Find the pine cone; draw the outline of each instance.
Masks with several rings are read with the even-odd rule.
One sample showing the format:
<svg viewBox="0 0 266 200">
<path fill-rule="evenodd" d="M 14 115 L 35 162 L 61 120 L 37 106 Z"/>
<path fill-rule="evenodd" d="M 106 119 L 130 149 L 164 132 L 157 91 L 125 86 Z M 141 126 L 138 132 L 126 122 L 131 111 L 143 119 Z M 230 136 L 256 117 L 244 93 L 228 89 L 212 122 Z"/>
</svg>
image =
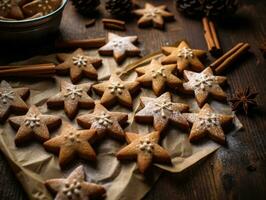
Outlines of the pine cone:
<svg viewBox="0 0 266 200">
<path fill-rule="evenodd" d="M 234 13 L 238 5 L 238 0 L 175 0 L 177 9 L 186 15 L 192 16 L 190 15 L 201 16 L 203 15 L 208 16 L 213 16 L 226 15 L 232 13 Z"/>
<path fill-rule="evenodd" d="M 72 0 L 73 5 L 75 6 L 77 10 L 80 14 L 88 16 L 94 13 L 96 9 L 100 4 L 100 0 Z"/>
<path fill-rule="evenodd" d="M 133 4 L 131 0 L 108 0 L 105 5 L 106 9 L 111 15 L 119 17 L 123 17 L 131 13 L 133 6 Z"/>
</svg>

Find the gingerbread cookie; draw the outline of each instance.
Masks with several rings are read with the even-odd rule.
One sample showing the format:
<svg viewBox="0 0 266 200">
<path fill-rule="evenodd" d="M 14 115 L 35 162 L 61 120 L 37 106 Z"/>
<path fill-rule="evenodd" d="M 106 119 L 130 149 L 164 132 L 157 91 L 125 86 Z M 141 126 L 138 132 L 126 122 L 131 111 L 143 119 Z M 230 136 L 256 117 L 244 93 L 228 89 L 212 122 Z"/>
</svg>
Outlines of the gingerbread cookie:
<svg viewBox="0 0 266 200">
<path fill-rule="evenodd" d="M 19 6 L 17 1 L 15 0 L 0 0 L 0 16 L 4 18 L 2 19 L 9 19 L 7 18 L 15 19 L 20 20 L 18 19 L 23 19 L 24 17 L 23 13 Z"/>
<path fill-rule="evenodd" d="M 148 66 L 140 67 L 134 70 L 141 76 L 136 79 L 136 80 L 142 84 L 147 86 L 152 85 L 153 90 L 157 96 L 161 94 L 164 91 L 166 83 L 169 87 L 175 88 L 182 84 L 182 81 L 173 74 L 176 68 L 176 64 L 167 65 L 163 65 L 157 60 L 153 59 L 149 65 Z"/>
<path fill-rule="evenodd" d="M 37 107 L 33 105 L 30 108 L 26 115 L 13 117 L 9 118 L 9 122 L 11 126 L 18 130 L 15 139 L 15 144 L 18 145 L 22 144 L 27 141 L 32 139 L 35 138 L 40 141 L 43 142 L 49 139 L 49 130 L 55 128 L 61 124 L 61 120 L 60 117 L 51 115 L 47 115 L 41 114 Z"/>
<path fill-rule="evenodd" d="M 87 200 L 102 197 L 104 196 L 106 192 L 105 188 L 97 184 L 87 182 L 85 172 L 83 166 L 79 166 L 73 171 L 71 173 L 68 177 L 69 178 L 62 178 L 50 179 L 44 182 L 46 186 L 51 192 L 56 193 L 55 200 Z"/>
<path fill-rule="evenodd" d="M 59 8 L 62 2 L 62 0 L 35 0 L 26 4 L 22 7 L 24 13 L 28 16 L 32 16 L 38 13 L 40 13 L 44 16 L 49 14 L 50 13 L 54 11 L 58 8 Z"/>
<path fill-rule="evenodd" d="M 90 78 L 95 79 L 98 77 L 97 72 L 95 68 L 99 67 L 102 63 L 102 59 L 94 57 L 91 57 L 87 54 L 81 49 L 79 48 L 74 52 L 70 55 L 67 58 L 64 62 L 56 66 L 56 71 L 59 73 L 66 73 L 70 72 L 70 77 L 72 82 L 75 83 L 79 81 L 83 75 Z"/>
<path fill-rule="evenodd" d="M 183 115 L 182 112 L 186 112 L 189 110 L 189 106 L 186 104 L 179 103 L 175 103 L 171 102 L 171 93 L 167 92 L 156 98 L 142 97 L 141 98 L 140 96 L 141 102 L 144 106 L 145 107 L 135 114 L 135 120 L 138 122 L 145 123 L 149 123 L 153 122 L 154 129 L 160 132 L 164 130 L 170 122 L 176 125 L 185 130 L 188 130 L 189 126 L 189 125 L 186 119 Z"/>
<path fill-rule="evenodd" d="M 225 100 L 226 98 L 226 93 L 221 89 L 220 84 L 224 83 L 226 81 L 226 77 L 222 76 L 214 76 L 212 71 L 209 67 L 199 73 L 194 72 L 185 70 L 184 73 L 184 77 L 189 81 L 184 83 L 183 82 L 183 86 L 185 90 L 185 91 L 192 92 L 194 91 L 195 97 L 198 104 L 201 108 L 203 106 L 207 99 L 210 94 L 216 99 L 221 100 Z"/>
<path fill-rule="evenodd" d="M 96 154 L 92 147 L 91 147 L 90 143 L 93 142 L 96 136 L 96 131 L 92 129 L 88 130 L 78 130 L 75 128 L 69 123 L 65 122 L 62 126 L 62 129 L 59 135 L 55 137 L 50 139 L 43 144 L 46 150 L 54 153 L 58 153 L 59 151 L 59 163 L 61 167 L 64 167 L 76 157 L 74 156 L 78 156 L 81 158 L 88 160 L 92 160 L 92 161 L 96 160 Z"/>
<path fill-rule="evenodd" d="M 109 106 L 116 102 L 117 101 L 121 104 L 127 107 L 132 107 L 132 103 L 133 105 L 131 94 L 134 94 L 139 88 L 139 83 L 135 81 L 122 81 L 116 74 L 112 74 L 109 80 L 95 85 L 93 85 L 93 89 L 100 95 L 102 95 L 101 99 L 101 103 L 105 106 Z"/>
<path fill-rule="evenodd" d="M 141 9 L 134 10 L 133 13 L 137 15 L 142 17 L 138 20 L 138 24 L 140 27 L 144 27 L 152 25 L 156 28 L 162 29 L 164 26 L 164 20 L 173 20 L 174 18 L 174 14 L 170 13 L 171 12 L 166 11 L 166 6 L 164 5 L 159 6 L 155 6 L 149 3 L 145 3 L 145 8 Z"/>
<path fill-rule="evenodd" d="M 179 72 L 184 72 L 182 71 L 189 68 L 189 67 L 194 71 L 200 71 L 204 69 L 204 65 L 200 62 L 199 58 L 201 58 L 206 55 L 206 51 L 195 49 L 191 49 L 185 41 L 182 41 L 179 45 L 178 47 L 162 47 L 162 51 L 166 56 L 166 57 L 162 59 L 162 64 L 171 64 L 176 63 L 178 68 Z"/>
<path fill-rule="evenodd" d="M 232 122 L 233 117 L 231 115 L 227 115 L 219 114 L 215 112 L 214 111 L 209 104 L 205 104 L 198 113 L 186 113 L 184 114 L 189 122 L 193 123 L 192 129 L 191 129 L 190 133 L 189 138 L 191 142 L 195 141 L 207 135 L 213 140 L 223 144 L 225 143 L 225 138 L 224 133 L 222 127 L 224 127 Z"/>
<path fill-rule="evenodd" d="M 85 114 L 77 117 L 77 120 L 78 124 L 84 128 L 89 128 L 94 129 L 96 130 L 99 137 L 104 136 L 102 135 L 107 134 L 111 136 L 119 139 L 123 139 L 124 137 L 124 132 L 120 125 L 127 123 L 128 115 L 127 113 L 117 112 L 111 112 L 109 111 L 97 101 L 96 103 L 95 101 L 95 107 L 93 113 L 89 114 Z"/>
<path fill-rule="evenodd" d="M 126 139 L 129 144 L 125 147 L 120 150 L 116 155 L 119 160 L 130 159 L 137 159 L 138 168 L 141 173 L 145 173 L 147 170 L 151 165 L 154 160 L 154 162 L 163 163 L 171 163 L 171 159 L 169 153 L 163 148 L 158 144 L 160 137 L 160 133 L 156 131 L 145 135 L 138 134 L 126 132 L 125 135 L 126 135 Z"/>
<path fill-rule="evenodd" d="M 76 115 L 78 111 L 79 108 L 89 109 L 93 107 L 94 105 L 94 100 L 88 95 L 89 89 L 90 91 L 91 84 L 87 83 L 76 85 L 74 85 L 65 81 L 61 81 L 61 91 L 57 94 L 54 96 L 49 98 L 47 102 L 48 107 L 54 109 L 58 109 L 58 107 L 60 107 L 64 106 L 64 108 L 65 112 L 70 119 L 73 119 Z"/>
<path fill-rule="evenodd" d="M 122 37 L 113 33 L 108 33 L 108 43 L 99 49 L 99 53 L 102 55 L 107 56 L 113 55 L 117 63 L 122 63 L 126 57 L 131 56 L 129 57 L 135 56 L 139 56 L 140 54 L 140 49 L 136 47 L 133 43 L 137 42 L 138 37 L 136 36 L 130 36 Z"/>
<path fill-rule="evenodd" d="M 0 91 L 0 122 L 4 122 L 7 118 L 8 117 L 10 112 L 19 113 L 23 113 L 23 114 L 27 112 L 28 108 L 27 104 L 22 100 L 25 99 L 29 96 L 29 94 L 30 90 L 27 88 L 15 88 L 13 89 L 9 84 L 9 83 L 3 80 L 2 82 L 1 80 Z"/>
</svg>

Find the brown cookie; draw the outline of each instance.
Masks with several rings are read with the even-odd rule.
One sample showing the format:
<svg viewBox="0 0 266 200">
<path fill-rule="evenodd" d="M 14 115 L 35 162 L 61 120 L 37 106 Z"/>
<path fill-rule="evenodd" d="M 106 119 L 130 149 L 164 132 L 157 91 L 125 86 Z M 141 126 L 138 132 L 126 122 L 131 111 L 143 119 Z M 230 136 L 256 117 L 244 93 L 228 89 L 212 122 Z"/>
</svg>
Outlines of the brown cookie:
<svg viewBox="0 0 266 200">
<path fill-rule="evenodd" d="M 113 137 L 120 139 L 124 139 L 124 132 L 120 125 L 127 123 L 128 115 L 127 113 L 117 112 L 111 112 L 109 111 L 97 101 L 95 103 L 95 107 L 93 113 L 89 114 L 85 114 L 77 117 L 77 120 L 78 124 L 84 128 L 89 128 L 94 129 L 96 130 L 99 137 L 101 137 L 105 134 L 107 134 Z"/>
<path fill-rule="evenodd" d="M 170 13 L 171 12 L 166 11 L 166 6 L 164 5 L 159 6 L 155 6 L 149 3 L 145 3 L 145 8 L 141 9 L 134 10 L 133 13 L 137 15 L 142 17 L 137 22 L 140 27 L 144 27 L 152 25 L 156 28 L 163 29 L 164 25 L 164 20 L 173 20 L 174 18 L 174 14 Z"/>
<path fill-rule="evenodd" d="M 185 113 L 184 115 L 187 119 L 189 122 L 193 123 L 192 129 L 191 129 L 189 137 L 190 141 L 193 142 L 198 140 L 203 137 L 207 135 L 213 140 L 223 144 L 225 143 L 225 137 L 224 132 L 222 128 L 231 123 L 233 118 L 231 115 L 225 115 L 216 113 L 210 106 L 209 104 L 205 104 L 198 113 Z"/>
<path fill-rule="evenodd" d="M 59 8 L 62 2 L 62 0 L 34 0 L 26 4 L 22 7 L 24 13 L 28 16 L 32 16 L 38 13 L 40 13 L 44 16 L 49 14 L 50 13 L 54 11 L 58 8 Z"/>
<path fill-rule="evenodd" d="M 4 122 L 8 117 L 11 111 L 12 112 L 22 114 L 26 113 L 28 109 L 28 108 L 27 104 L 22 100 L 25 99 L 29 96 L 30 90 L 27 88 L 12 88 L 9 83 L 3 80 L 2 82 L 1 80 L 0 91 L 0 122 Z"/>
<path fill-rule="evenodd" d="M 170 122 L 176 125 L 185 130 L 188 130 L 189 126 L 189 125 L 186 119 L 183 115 L 182 112 L 186 112 L 189 110 L 189 106 L 186 104 L 179 103 L 175 103 L 171 102 L 171 93 L 167 92 L 156 98 L 143 97 L 139 97 L 141 98 L 141 102 L 144 106 L 145 107 L 135 114 L 135 119 L 137 122 L 146 123 L 151 123 L 153 122 L 154 129 L 160 132 L 164 130 Z"/>
<path fill-rule="evenodd" d="M 26 115 L 13 117 L 9 118 L 9 122 L 11 126 L 18 130 L 15 139 L 15 144 L 18 145 L 22 144 L 26 142 L 35 138 L 40 141 L 43 142 L 49 139 L 49 130 L 55 128 L 61 124 L 61 120 L 60 117 L 51 115 L 47 115 L 41 114 L 37 107 L 33 105 L 30 108 Z"/>
<path fill-rule="evenodd" d="M 46 187 L 52 192 L 56 194 L 55 199 L 56 200 L 87 200 L 102 197 L 104 196 L 106 192 L 105 188 L 99 185 L 94 183 L 90 183 L 86 181 L 86 177 L 83 166 L 79 166 L 73 171 L 71 173 L 68 177 L 69 178 L 62 178 L 50 179 L 46 181 L 45 182 Z"/>
<path fill-rule="evenodd" d="M 182 85 L 182 81 L 173 74 L 176 68 L 176 64 L 167 65 L 163 65 L 157 60 L 153 59 L 149 65 L 147 66 L 136 68 L 135 71 L 141 76 L 136 79 L 139 82 L 145 86 L 149 86 L 152 85 L 153 90 L 157 96 L 161 94 L 162 94 L 165 89 L 166 84 L 170 87 L 175 88 L 181 85 Z"/>
<path fill-rule="evenodd" d="M 94 141 L 96 136 L 96 131 L 92 129 L 88 130 L 78 130 L 69 123 L 65 122 L 64 121 L 61 131 L 59 135 L 55 137 L 50 139 L 43 144 L 46 150 L 58 154 L 59 152 L 59 163 L 61 167 L 64 167 L 69 163 L 77 156 L 86 160 L 90 160 L 95 161 L 96 159 L 96 154 L 92 147 L 91 147 L 90 143 Z"/>
<path fill-rule="evenodd" d="M 139 83 L 136 81 L 122 81 L 117 75 L 113 74 L 109 79 L 109 80 L 92 86 L 95 91 L 100 95 L 102 95 L 101 99 L 101 103 L 105 106 L 109 106 L 118 101 L 121 104 L 127 107 L 131 108 L 133 103 L 132 99 L 131 94 L 134 94 L 139 88 Z"/>
<path fill-rule="evenodd" d="M 73 119 L 76 115 L 78 111 L 79 108 L 89 109 L 93 107 L 94 105 L 94 100 L 88 95 L 89 89 L 90 91 L 91 84 L 87 83 L 76 85 L 74 85 L 65 81 L 61 81 L 61 91 L 57 94 L 55 96 L 51 97 L 47 100 L 47 104 L 49 108 L 56 109 L 57 109 L 63 106 L 65 111 L 65 112 L 70 119 Z"/>
<path fill-rule="evenodd" d="M 171 163 L 171 159 L 169 154 L 168 151 L 163 148 L 158 144 L 160 137 L 160 133 L 155 131 L 145 135 L 126 132 L 125 135 L 126 135 L 126 139 L 129 144 L 120 150 L 116 155 L 119 160 L 136 159 L 137 161 L 138 166 L 139 170 L 141 173 L 145 173 L 150 166 L 151 166 L 152 162 L 163 163 Z"/>
<path fill-rule="evenodd" d="M 184 73 L 184 77 L 189 81 L 184 83 L 183 84 L 184 90 L 190 92 L 194 92 L 196 100 L 199 106 L 202 107 L 206 101 L 209 95 L 211 95 L 216 99 L 221 100 L 225 100 L 226 98 L 226 93 L 221 89 L 220 84 L 222 84 L 226 81 L 226 77 L 222 76 L 214 76 L 212 71 L 209 67 L 199 73 L 194 72 L 185 70 Z"/>
<path fill-rule="evenodd" d="M 206 51 L 195 49 L 191 49 L 185 41 L 182 41 L 179 45 L 178 47 L 162 47 L 162 51 L 166 56 L 166 57 L 162 59 L 162 64 L 177 64 L 177 69 L 178 67 L 179 72 L 184 72 L 182 71 L 189 68 L 189 67 L 194 71 L 200 71 L 204 69 L 204 65 L 200 62 L 199 58 L 200 58 L 206 55 Z"/>
<path fill-rule="evenodd" d="M 84 76 L 94 79 L 97 79 L 98 76 L 95 68 L 99 67 L 102 63 L 102 59 L 94 57 L 91 57 L 87 54 L 81 49 L 79 48 L 65 59 L 64 62 L 56 66 L 56 71 L 59 73 L 69 73 L 70 71 L 70 77 L 72 82 L 75 83 L 79 81 L 80 81 L 81 77 Z"/>
<path fill-rule="evenodd" d="M 17 1 L 15 0 L 0 0 L 0 16 L 4 18 L 19 19 L 17 20 L 25 18 L 24 17 L 23 13 L 19 6 Z"/>
<path fill-rule="evenodd" d="M 130 36 L 122 37 L 113 33 L 108 33 L 108 43 L 99 49 L 99 53 L 102 55 L 107 56 L 111 56 L 113 55 L 117 63 L 122 63 L 125 59 L 127 57 L 139 56 L 140 54 L 140 49 L 133 44 L 133 43 L 137 42 L 138 37 L 136 36 Z"/>
</svg>

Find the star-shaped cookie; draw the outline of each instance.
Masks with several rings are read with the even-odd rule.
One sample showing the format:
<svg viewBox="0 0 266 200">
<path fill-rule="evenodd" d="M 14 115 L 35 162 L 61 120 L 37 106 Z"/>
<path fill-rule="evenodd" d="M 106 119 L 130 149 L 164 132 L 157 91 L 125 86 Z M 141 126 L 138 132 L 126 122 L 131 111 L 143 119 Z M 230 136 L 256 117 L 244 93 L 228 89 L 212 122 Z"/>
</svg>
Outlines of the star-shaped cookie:
<svg viewBox="0 0 266 200">
<path fill-rule="evenodd" d="M 55 199 L 56 200 L 88 200 L 92 198 L 96 198 L 104 196 L 106 192 L 105 188 L 100 185 L 92 183 L 87 182 L 85 172 L 83 166 L 79 166 L 73 171 L 71 173 L 68 177 L 69 178 L 58 178 L 46 180 L 45 183 L 46 187 L 52 192 L 56 194 Z"/>
<path fill-rule="evenodd" d="M 171 93 L 167 92 L 156 98 L 144 97 L 140 97 L 142 105 L 145 107 L 135 114 L 135 120 L 138 122 L 145 123 L 149 123 L 153 122 L 154 129 L 160 132 L 164 130 L 170 122 L 178 126 L 184 130 L 188 130 L 189 126 L 189 125 L 186 119 L 183 115 L 182 113 L 188 111 L 190 107 L 186 104 L 178 103 L 173 103 L 171 100 Z"/>
<path fill-rule="evenodd" d="M 226 77 L 222 76 L 214 76 L 212 71 L 209 67 L 199 73 L 194 72 L 185 70 L 184 73 L 184 77 L 189 81 L 184 83 L 183 84 L 184 90 L 190 92 L 194 92 L 196 100 L 199 106 L 202 107 L 206 101 L 210 93 L 215 99 L 221 100 L 225 100 L 226 98 L 226 93 L 221 89 L 220 84 L 222 84 L 226 81 Z"/>
<path fill-rule="evenodd" d="M 74 52 L 70 55 L 67 58 L 64 62 L 56 66 L 56 71 L 59 73 L 66 73 L 70 72 L 70 77 L 72 82 L 75 83 L 79 81 L 83 75 L 90 78 L 95 79 L 98 77 L 97 72 L 95 68 L 99 67 L 102 63 L 102 59 L 94 57 L 91 57 L 87 54 L 81 49 L 79 48 Z"/>
<path fill-rule="evenodd" d="M 27 104 L 22 100 L 25 99 L 29 96 L 30 90 L 27 88 L 12 88 L 9 83 L 3 80 L 0 85 L 0 122 L 4 122 L 8 117 L 10 113 L 10 112 L 19 113 L 23 113 L 23 114 L 27 112 L 28 108 Z"/>
<path fill-rule="evenodd" d="M 198 113 L 186 113 L 184 114 L 188 121 L 192 123 L 193 123 L 193 125 L 190 132 L 189 138 L 191 142 L 197 141 L 199 139 L 207 135 L 213 140 L 223 144 L 225 143 L 225 136 L 222 127 L 224 127 L 232 122 L 233 117 L 231 115 L 227 115 L 219 114 L 215 112 L 214 111 L 209 104 L 205 104 Z"/>
<path fill-rule="evenodd" d="M 167 150 L 166 150 L 158 144 L 160 137 L 160 133 L 156 131 L 145 135 L 138 134 L 127 132 L 125 133 L 126 137 L 126 139 L 129 144 L 120 150 L 116 155 L 119 160 L 130 159 L 136 159 L 138 165 L 139 171 L 144 174 L 151 165 L 153 161 L 159 163 L 171 163 L 171 159 L 169 154 Z"/>
<path fill-rule="evenodd" d="M 120 125 L 122 125 L 126 123 L 128 118 L 128 114 L 127 113 L 117 112 L 111 112 L 109 111 L 97 101 L 96 103 L 95 101 L 95 107 L 93 113 L 87 114 L 82 115 L 77 117 L 77 120 L 78 124 L 84 128 L 89 128 L 94 129 L 96 130 L 99 137 L 104 136 L 102 135 L 107 134 L 113 137 L 120 139 L 124 139 L 124 132 Z"/>
<path fill-rule="evenodd" d="M 34 0 L 26 4 L 22 7 L 24 13 L 28 16 L 32 16 L 38 13 L 40 13 L 44 16 L 49 14 L 50 13 L 54 11 L 58 8 L 59 8 L 62 2 L 62 0 Z"/>
<path fill-rule="evenodd" d="M 173 20 L 174 18 L 174 14 L 170 13 L 171 12 L 166 11 L 166 6 L 164 5 L 159 6 L 155 6 L 149 3 L 145 3 L 145 8 L 141 9 L 134 10 L 133 13 L 141 17 L 137 22 L 140 27 L 144 27 L 152 25 L 156 28 L 162 29 L 164 26 L 164 20 Z"/>
<path fill-rule="evenodd" d="M 140 54 L 140 49 L 133 44 L 133 43 L 137 42 L 138 37 L 136 36 L 130 36 L 122 37 L 113 33 L 108 33 L 108 43 L 99 49 L 99 53 L 102 55 L 106 56 L 110 56 L 113 55 L 117 63 L 122 63 L 125 59 L 127 57 L 139 56 Z"/>
<path fill-rule="evenodd" d="M 15 0 L 1 0 L 0 3 L 0 16 L 2 16 L 4 18 L 8 18 L 15 19 L 20 20 L 18 19 L 23 19 L 24 17 L 23 13 L 19 6 L 17 1 Z"/>
<path fill-rule="evenodd" d="M 18 130 L 15 139 L 15 144 L 18 145 L 22 144 L 30 140 L 35 138 L 40 141 L 43 142 L 49 139 L 49 130 L 55 128 L 61 124 L 61 120 L 60 117 L 52 115 L 46 115 L 41 113 L 37 107 L 33 105 L 30 108 L 26 115 L 13 117 L 9 118 L 9 122 L 11 126 Z"/>
<path fill-rule="evenodd" d="M 152 86 L 153 90 L 157 96 L 161 94 L 164 91 L 166 83 L 169 87 L 175 88 L 182 84 L 182 81 L 173 74 L 176 68 L 176 64 L 167 65 L 163 65 L 157 60 L 153 59 L 149 65 L 147 66 L 136 68 L 135 71 L 141 76 L 136 79 L 139 82 L 145 86 L 153 85 Z"/>
<path fill-rule="evenodd" d="M 59 163 L 61 167 L 64 167 L 69 163 L 77 156 L 84 159 L 93 161 L 96 160 L 96 154 L 92 147 L 91 147 L 90 143 L 94 141 L 96 136 L 96 131 L 92 129 L 82 130 L 78 130 L 69 123 L 65 122 L 62 124 L 62 128 L 61 131 L 59 135 L 55 137 L 50 139 L 43 144 L 46 150 L 57 154 L 59 151 Z"/>
<path fill-rule="evenodd" d="M 139 83 L 136 81 L 122 81 L 116 74 L 112 74 L 109 80 L 103 82 L 92 86 L 95 91 L 100 95 L 102 95 L 101 99 L 101 103 L 105 106 L 109 106 L 118 101 L 121 104 L 127 107 L 131 108 L 133 103 L 132 100 L 131 94 L 134 94 L 139 88 Z"/>
<path fill-rule="evenodd" d="M 87 83 L 76 85 L 74 85 L 65 81 L 61 81 L 61 91 L 57 94 L 51 97 L 47 100 L 47 104 L 49 108 L 56 109 L 60 108 L 60 107 L 64 106 L 64 108 L 65 112 L 70 119 L 73 119 L 76 115 L 78 111 L 79 108 L 89 109 L 93 107 L 94 105 L 94 100 L 88 95 L 89 89 L 90 91 L 91 84 Z"/>
<path fill-rule="evenodd" d="M 173 63 L 177 64 L 177 69 L 178 67 L 179 72 L 184 72 L 182 71 L 189 68 L 189 67 L 194 71 L 200 71 L 204 69 L 204 65 L 200 62 L 199 58 L 200 58 L 206 55 L 206 51 L 195 49 L 191 49 L 185 41 L 182 41 L 179 45 L 178 47 L 162 47 L 162 51 L 166 56 L 166 57 L 162 59 L 162 64 L 173 64 Z"/>
</svg>

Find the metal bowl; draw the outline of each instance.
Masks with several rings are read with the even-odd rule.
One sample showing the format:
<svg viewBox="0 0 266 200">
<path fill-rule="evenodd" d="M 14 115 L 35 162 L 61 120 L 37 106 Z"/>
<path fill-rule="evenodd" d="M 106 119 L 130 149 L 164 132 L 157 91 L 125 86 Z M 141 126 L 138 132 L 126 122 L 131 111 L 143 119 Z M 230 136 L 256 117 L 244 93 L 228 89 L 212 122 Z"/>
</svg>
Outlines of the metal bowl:
<svg viewBox="0 0 266 200">
<path fill-rule="evenodd" d="M 47 15 L 31 19 L 19 20 L 0 20 L 0 40 L 3 42 L 7 42 L 7 43 L 11 42 L 24 41 L 32 41 L 43 38 L 44 37 L 51 33 L 53 33 L 57 31 L 59 27 L 62 18 L 62 14 L 65 6 L 68 0 L 62 0 L 62 4 L 61 5 L 58 9 Z"/>
</svg>

